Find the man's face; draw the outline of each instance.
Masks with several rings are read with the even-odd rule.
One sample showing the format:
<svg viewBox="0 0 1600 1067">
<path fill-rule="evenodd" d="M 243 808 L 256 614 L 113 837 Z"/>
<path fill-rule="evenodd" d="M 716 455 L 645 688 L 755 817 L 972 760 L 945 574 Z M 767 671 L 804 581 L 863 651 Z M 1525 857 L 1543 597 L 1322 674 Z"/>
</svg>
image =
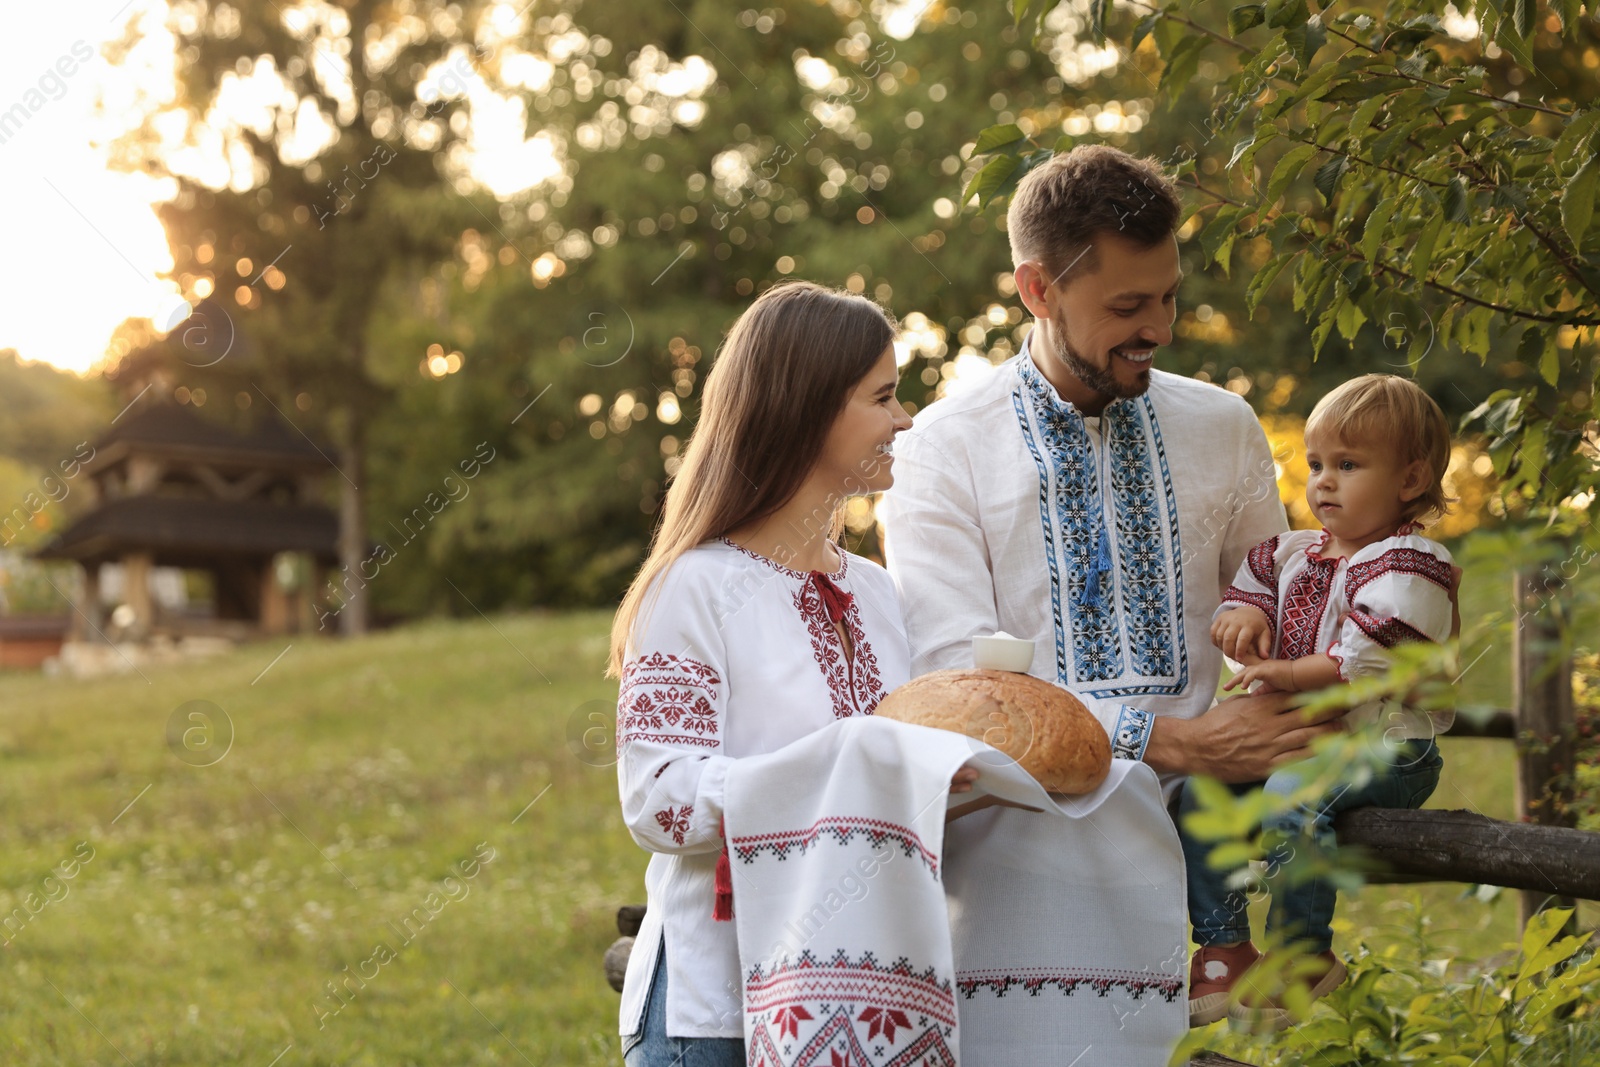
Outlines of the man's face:
<svg viewBox="0 0 1600 1067">
<path fill-rule="evenodd" d="M 1147 250 L 1115 234 L 1100 234 L 1094 239 L 1099 261 L 1095 271 L 1069 275 L 1064 283 L 1049 286 L 1044 295 L 1050 326 L 1048 344 L 1040 355 L 1059 361 L 1078 388 L 1069 380 L 1066 399 L 1095 412 L 1110 400 L 1141 395 L 1148 389 L 1155 348 L 1171 343 L 1178 285 L 1182 276 L 1175 239 L 1166 240 Z"/>
</svg>

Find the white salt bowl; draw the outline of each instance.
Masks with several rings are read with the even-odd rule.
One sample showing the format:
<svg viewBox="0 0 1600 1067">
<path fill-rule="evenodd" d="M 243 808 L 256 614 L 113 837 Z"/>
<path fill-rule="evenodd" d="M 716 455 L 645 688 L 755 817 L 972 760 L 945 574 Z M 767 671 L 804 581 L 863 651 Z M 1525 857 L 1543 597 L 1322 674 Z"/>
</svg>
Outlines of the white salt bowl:
<svg viewBox="0 0 1600 1067">
<path fill-rule="evenodd" d="M 989 636 L 979 636 L 972 638 L 973 667 L 980 669 L 991 669 L 1023 673 L 1028 671 L 1033 661 L 1035 646 L 1035 641 L 1015 638 L 1003 633 Z"/>
</svg>

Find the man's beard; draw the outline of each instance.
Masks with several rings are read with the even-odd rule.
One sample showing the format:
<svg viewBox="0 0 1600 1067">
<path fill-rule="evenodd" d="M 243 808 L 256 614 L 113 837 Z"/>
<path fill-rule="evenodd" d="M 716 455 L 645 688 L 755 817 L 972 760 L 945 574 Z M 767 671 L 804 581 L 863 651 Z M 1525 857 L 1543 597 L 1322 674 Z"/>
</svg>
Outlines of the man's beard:
<svg viewBox="0 0 1600 1067">
<path fill-rule="evenodd" d="M 1109 357 L 1106 367 L 1098 367 L 1085 360 L 1070 344 L 1063 319 L 1059 313 L 1051 317 L 1054 356 L 1083 384 L 1099 394 L 1115 399 L 1136 397 L 1144 394 L 1149 388 L 1150 378 L 1147 368 L 1132 384 L 1121 383 L 1115 376 L 1110 360 L 1117 357 Z"/>
</svg>

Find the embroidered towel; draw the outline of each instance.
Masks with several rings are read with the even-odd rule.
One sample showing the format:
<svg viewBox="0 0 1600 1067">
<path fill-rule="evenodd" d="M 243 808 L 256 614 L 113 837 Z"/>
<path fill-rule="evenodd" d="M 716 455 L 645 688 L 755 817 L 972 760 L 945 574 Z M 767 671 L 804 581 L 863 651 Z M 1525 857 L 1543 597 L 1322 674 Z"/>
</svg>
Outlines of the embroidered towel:
<svg viewBox="0 0 1600 1067">
<path fill-rule="evenodd" d="M 1176 835 L 1162 806 L 1156 776 L 1144 765 L 1120 760 L 1096 793 L 1055 804 L 1033 779 L 995 749 L 953 733 L 874 718 L 842 720 L 768 755 L 738 760 L 728 774 L 725 824 L 732 860 L 736 929 L 744 987 L 747 1062 L 754 1067 L 924 1067 L 999 1067 L 1077 1062 L 1160 1067 L 1186 1027 L 1183 867 Z M 998 808 L 966 815 L 946 842 L 945 808 L 988 794 L 1040 809 L 1037 813 Z M 949 777 L 969 760 L 981 771 L 972 793 L 949 798 Z"/>
<path fill-rule="evenodd" d="M 1058 798 L 1059 813 L 1035 814 L 997 806 L 953 821 L 946 833 L 944 876 L 956 962 L 961 1049 L 973 1067 L 1094 1067 L 1164 1067 L 1188 1025 L 1184 985 L 1188 964 L 1185 875 L 1178 838 L 1164 807 L 1157 775 L 1143 763 L 1118 759 L 1102 788 L 1082 798 Z"/>
</svg>

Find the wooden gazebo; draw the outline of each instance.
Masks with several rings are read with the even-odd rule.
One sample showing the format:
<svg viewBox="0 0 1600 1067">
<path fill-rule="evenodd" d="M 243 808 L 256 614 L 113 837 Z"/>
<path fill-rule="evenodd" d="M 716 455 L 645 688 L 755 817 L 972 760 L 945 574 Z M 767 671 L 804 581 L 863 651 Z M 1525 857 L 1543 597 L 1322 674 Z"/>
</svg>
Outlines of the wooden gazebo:
<svg viewBox="0 0 1600 1067">
<path fill-rule="evenodd" d="M 99 584 L 100 564 L 121 563 L 124 577 L 122 637 L 136 640 L 160 634 L 179 636 L 201 633 L 240 637 L 300 631 L 314 626 L 313 598 L 322 567 L 337 560 L 338 519 L 334 511 L 316 500 L 316 484 L 333 466 L 316 444 L 275 418 L 261 419 L 245 434 L 201 417 L 192 407 L 161 400 L 126 411 L 98 441 L 83 469 L 90 508 L 35 553 L 38 559 L 75 561 L 83 567 L 82 595 L 74 610 L 72 640 L 94 640 L 105 632 Z M 212 617 L 198 620 L 164 612 L 150 594 L 150 570 L 161 565 L 203 571 L 211 576 Z"/>
</svg>

